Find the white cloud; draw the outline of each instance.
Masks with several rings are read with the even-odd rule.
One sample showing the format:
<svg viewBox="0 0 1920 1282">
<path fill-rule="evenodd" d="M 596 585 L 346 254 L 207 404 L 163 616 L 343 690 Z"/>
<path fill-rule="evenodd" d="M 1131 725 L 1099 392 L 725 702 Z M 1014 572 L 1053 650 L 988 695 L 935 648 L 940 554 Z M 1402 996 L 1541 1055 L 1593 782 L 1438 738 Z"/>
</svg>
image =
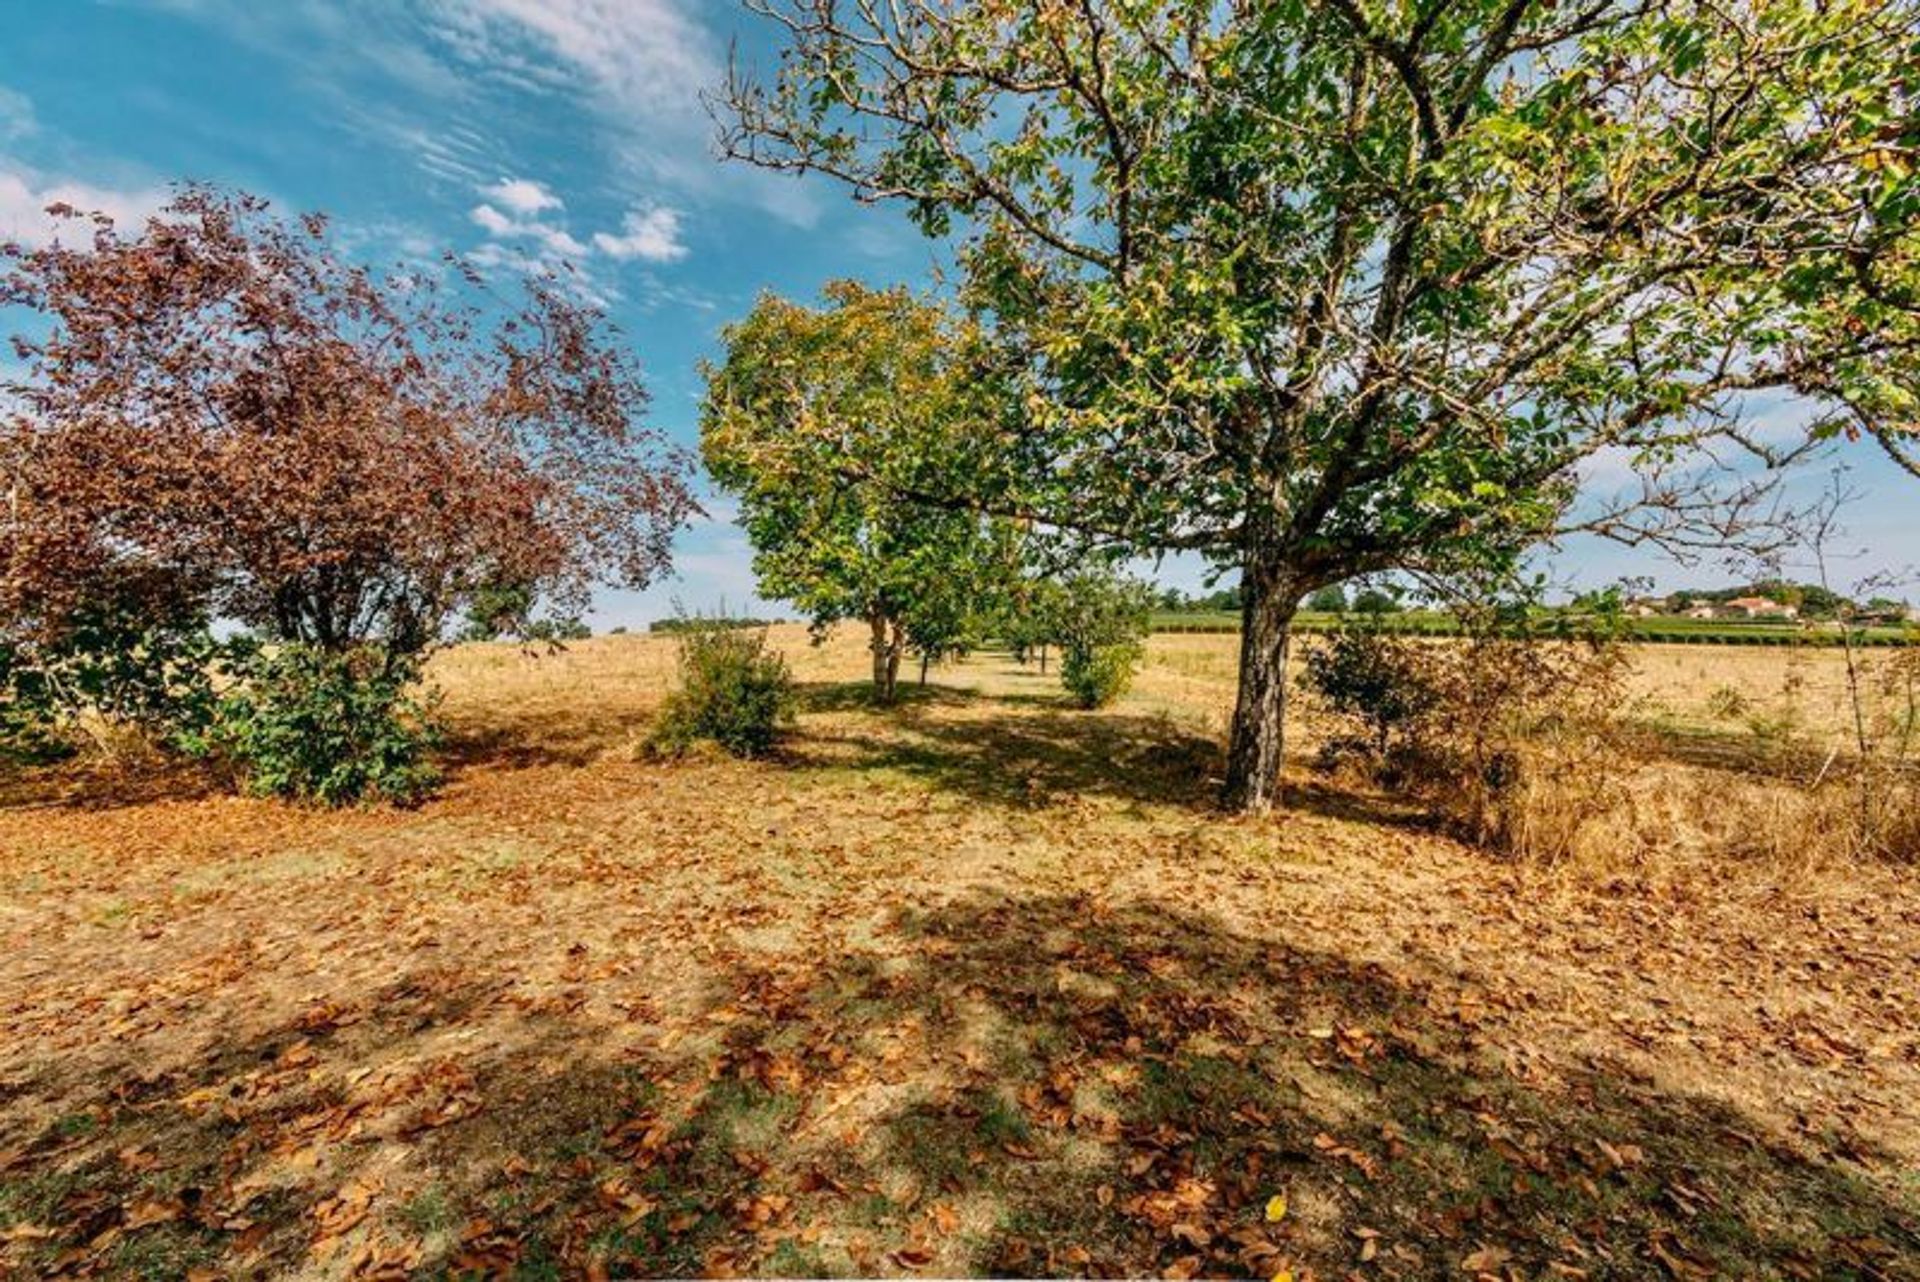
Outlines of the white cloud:
<svg viewBox="0 0 1920 1282">
<path fill-rule="evenodd" d="M 470 211 L 470 219 L 495 239 L 523 237 L 539 242 L 551 255 L 566 259 L 582 260 L 590 254 L 590 248 L 563 228 L 532 218 L 516 218 L 503 213 L 485 202 Z"/>
<path fill-rule="evenodd" d="M 503 179 L 482 189 L 482 194 L 517 214 L 524 216 L 537 215 L 545 211 L 563 208 L 565 203 L 547 187 L 536 181 L 525 179 Z"/>
<path fill-rule="evenodd" d="M 520 231 L 520 225 L 488 204 L 483 203 L 472 210 L 469 215 L 474 222 L 491 235 L 498 237 L 515 235 Z"/>
<path fill-rule="evenodd" d="M 166 204 L 170 197 L 164 188 L 117 189 L 72 179 L 42 177 L 0 155 L 0 240 L 12 240 L 31 246 L 44 245 L 59 237 L 70 242 L 86 235 L 91 228 L 79 229 L 45 213 L 48 205 L 65 204 L 84 212 L 104 212 L 123 228 L 135 227 Z"/>
<path fill-rule="evenodd" d="M 522 179 L 483 186 L 480 193 L 508 204 L 510 213 L 486 201 L 469 210 L 469 219 L 495 240 L 530 239 L 542 248 L 533 257 L 581 264 L 596 251 L 615 261 L 639 260 L 650 263 L 668 263 L 684 258 L 689 251 L 680 238 L 680 217 L 676 210 L 660 207 L 629 211 L 618 234 L 603 231 L 593 234 L 590 244 L 581 242 L 568 229 L 540 216 L 541 212 L 564 208 L 564 201 L 543 186 Z"/>
<path fill-rule="evenodd" d="M 596 233 L 592 241 L 601 252 L 618 261 L 637 259 L 657 263 L 677 261 L 690 252 L 680 238 L 680 215 L 668 207 L 629 211 L 623 219 L 620 234 Z"/>
</svg>

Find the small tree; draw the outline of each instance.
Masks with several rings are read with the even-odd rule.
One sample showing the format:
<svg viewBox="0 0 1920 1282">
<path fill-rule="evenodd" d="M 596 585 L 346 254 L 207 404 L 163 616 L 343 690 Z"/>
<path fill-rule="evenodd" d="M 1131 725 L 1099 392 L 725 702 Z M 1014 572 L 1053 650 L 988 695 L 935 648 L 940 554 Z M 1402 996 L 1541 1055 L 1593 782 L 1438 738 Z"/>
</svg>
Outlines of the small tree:
<svg viewBox="0 0 1920 1282">
<path fill-rule="evenodd" d="M 846 439 L 858 436 L 864 450 L 886 452 L 929 485 L 968 456 L 970 429 L 996 408 L 980 382 L 969 377 L 972 338 L 937 309 L 899 290 L 873 291 L 846 281 L 828 286 L 826 306 L 814 310 L 767 295 L 744 321 L 726 329 L 724 361 L 704 368 L 708 384 L 702 419 L 703 455 L 716 482 L 740 498 L 741 522 L 753 543 L 760 594 L 796 603 L 820 630 L 844 619 L 859 619 L 870 627 L 874 688 L 880 702 L 894 700 L 901 658 L 910 647 L 932 659 L 969 639 L 1014 564 L 1014 531 L 1008 522 L 903 501 L 884 487 L 864 482 L 837 464 Z"/>
<path fill-rule="evenodd" d="M 1397 612 L 1402 608 L 1398 598 L 1390 592 L 1376 587 L 1367 587 L 1356 593 L 1352 601 L 1352 609 L 1358 614 L 1378 616 Z"/>
<path fill-rule="evenodd" d="M 1043 635 L 1060 647 L 1062 684 L 1082 707 L 1103 707 L 1125 694 L 1144 649 L 1143 641 L 1149 630 L 1153 602 L 1152 585 L 1100 571 L 1083 569 L 1059 581 L 1056 592 L 1048 593 Z"/>
<path fill-rule="evenodd" d="M 291 648 L 340 658 L 248 668 L 241 679 L 259 681 L 256 747 L 293 742 L 267 703 L 309 712 L 297 685 L 311 678 L 314 696 L 413 675 L 423 653 L 448 635 L 463 606 L 480 605 L 494 627 L 543 599 L 564 619 L 582 607 L 594 582 L 641 587 L 666 565 L 670 539 L 693 506 L 686 483 L 690 461 L 639 421 L 646 398 L 629 353 L 612 339 L 603 316 L 553 280 L 529 279 L 518 302 L 504 302 L 468 271 L 443 284 L 416 271 L 384 276 L 342 258 L 319 215 L 285 222 L 256 197 L 189 186 L 138 231 L 124 231 L 106 217 L 55 207 L 79 235 L 40 248 L 0 245 L 0 295 L 24 372 L 0 387 L 0 453 L 10 501 L 0 516 L 0 637 L 21 672 L 98 634 L 109 658 L 123 643 L 90 626 L 107 609 L 132 617 L 228 618 Z M 332 801 L 359 776 L 351 771 L 309 792 Z M 342 718 L 400 702 L 355 697 Z M 506 583 L 523 598 L 504 611 L 496 589 Z"/>
<path fill-rule="evenodd" d="M 794 719 L 794 692 L 790 672 L 783 656 L 769 648 L 766 629 L 722 618 L 684 617 L 675 629 L 680 685 L 670 693 L 647 743 L 650 749 L 665 756 L 679 756 L 701 741 L 713 743 L 732 755 L 746 757 L 765 756 Z"/>
<path fill-rule="evenodd" d="M 256 197 L 189 186 L 139 232 L 126 235 L 107 218 L 58 209 L 87 234 L 83 244 L 0 248 L 0 303 L 22 311 L 12 344 L 27 373 L 2 387 L 22 408 L 0 421 L 13 502 L 0 527 L 0 616 L 9 628 L 55 628 L 113 565 L 140 565 L 156 585 L 197 595 L 212 611 L 280 639 L 337 651 L 373 644 L 408 657 L 437 642 L 464 603 L 502 583 L 577 610 L 593 581 L 643 587 L 666 563 L 671 536 L 691 508 L 686 459 L 639 422 L 646 397 L 626 349 L 610 341 L 603 317 L 549 280 L 527 280 L 522 302 L 502 308 L 474 275 L 458 299 L 418 272 L 385 277 L 341 259 L 320 216 L 282 222 Z"/>
</svg>

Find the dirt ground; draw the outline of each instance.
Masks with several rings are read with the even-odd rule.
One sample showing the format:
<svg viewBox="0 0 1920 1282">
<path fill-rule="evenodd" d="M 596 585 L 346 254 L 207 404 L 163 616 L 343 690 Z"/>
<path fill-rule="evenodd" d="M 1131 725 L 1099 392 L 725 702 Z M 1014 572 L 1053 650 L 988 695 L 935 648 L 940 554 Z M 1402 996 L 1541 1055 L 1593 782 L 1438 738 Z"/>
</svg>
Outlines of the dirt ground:
<svg viewBox="0 0 1920 1282">
<path fill-rule="evenodd" d="M 1600 873 L 1516 866 L 1453 843 L 1404 806 L 1296 768 L 1287 814 L 1261 822 L 1222 817 L 1208 803 L 1234 663 L 1230 637 L 1159 637 L 1134 693 L 1099 715 L 1067 709 L 1049 677 L 980 655 L 888 713 L 865 706 L 857 637 L 816 649 L 785 628 L 806 704 L 793 743 L 775 761 L 651 763 L 634 750 L 671 674 L 671 646 L 650 637 L 607 637 L 534 659 L 509 646 L 462 647 L 435 662 L 453 735 L 448 788 L 420 810 L 329 813 L 222 795 L 188 781 L 37 781 L 0 810 L 0 1267 L 18 1275 L 293 1277 L 964 1274 L 1370 1277 L 1920 1277 L 1920 878 L 1875 866 L 1814 878 L 1765 865 Z M 1637 688 L 1667 719 L 1727 721 L 1718 686 L 1744 682 L 1762 703 L 1784 678 L 1776 654 L 1647 647 Z M 1790 693 L 1812 707 L 1833 687 L 1830 656 Z"/>
</svg>

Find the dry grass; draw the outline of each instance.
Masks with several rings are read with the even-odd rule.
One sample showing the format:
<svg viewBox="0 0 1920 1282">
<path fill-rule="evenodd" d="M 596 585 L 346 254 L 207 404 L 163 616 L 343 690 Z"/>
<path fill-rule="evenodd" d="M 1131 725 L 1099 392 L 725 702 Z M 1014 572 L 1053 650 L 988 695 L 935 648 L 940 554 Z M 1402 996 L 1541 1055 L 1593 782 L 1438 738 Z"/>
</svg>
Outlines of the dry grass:
<svg viewBox="0 0 1920 1282">
<path fill-rule="evenodd" d="M 1443 838 L 1393 800 L 1299 773 L 1289 814 L 1262 824 L 1220 817 L 1204 803 L 1231 689 L 1230 638 L 1158 638 L 1136 691 L 1109 713 L 1076 714 L 1039 675 L 982 655 L 891 714 L 862 705 L 856 638 L 815 651 L 794 628 L 780 633 L 807 694 L 797 739 L 774 762 L 645 763 L 631 752 L 663 690 L 671 646 L 649 638 L 605 638 L 534 660 L 505 647 L 465 647 L 436 661 L 456 739 L 450 788 L 419 811 L 326 813 L 213 794 L 43 788 L 0 814 L 0 1261 L 29 1277 L 64 1270 L 124 1276 L 403 1276 L 411 1271 L 868 1273 L 1271 1274 L 1443 1277 L 1479 1269 L 1594 1276 L 1913 1276 L 1920 1267 L 1920 996 L 1903 979 L 1920 959 L 1920 893 L 1908 875 L 1870 864 L 1811 879 L 1757 861 L 1650 879 L 1628 862 L 1601 877 L 1496 861 Z M 1685 670 L 1640 678 L 1676 692 Z"/>
</svg>

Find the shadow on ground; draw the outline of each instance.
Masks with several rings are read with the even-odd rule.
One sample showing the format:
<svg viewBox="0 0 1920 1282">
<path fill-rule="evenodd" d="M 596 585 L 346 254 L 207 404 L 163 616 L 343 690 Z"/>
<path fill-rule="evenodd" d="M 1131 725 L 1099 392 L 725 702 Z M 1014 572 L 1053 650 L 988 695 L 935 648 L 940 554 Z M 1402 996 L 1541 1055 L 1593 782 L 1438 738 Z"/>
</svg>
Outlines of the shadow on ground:
<svg viewBox="0 0 1920 1282">
<path fill-rule="evenodd" d="M 500 1275 L 951 1272 L 1062 1275 L 1271 1275 L 1283 1268 L 1388 1276 L 1679 1276 L 1913 1277 L 1920 1264 L 1916 1210 L 1884 1191 L 1889 1158 L 1854 1144 L 1823 1153 L 1786 1147 L 1757 1118 L 1596 1065 L 1556 1065 L 1498 1044 L 1490 1028 L 1419 968 L 1357 964 L 1302 942 L 1249 937 L 1204 914 L 1079 897 L 984 895 L 902 908 L 868 949 L 713 958 L 702 1007 L 680 1013 L 644 1053 L 603 1054 L 608 1026 L 585 1017 L 577 993 L 541 998 L 453 969 L 410 971 L 380 993 L 319 994 L 299 1020 L 256 1036 L 230 1036 L 186 1068 L 158 1075 L 136 1058 L 71 1070 L 55 1059 L 0 1087 L 0 1242 L 25 1272 L 178 1276 L 195 1267 L 279 1273 L 326 1261 L 372 1277 L 420 1271 Z M 24 1128 L 28 1100 L 64 1099 L 61 1116 Z"/>
<path fill-rule="evenodd" d="M 873 710 L 863 694 L 841 687 L 808 689 L 803 704 L 808 710 L 869 709 L 872 714 L 823 726 L 805 724 L 784 759 L 797 768 L 894 771 L 975 800 L 1005 806 L 1040 806 L 1066 796 L 1107 796 L 1133 801 L 1210 808 L 1216 797 L 1222 753 L 1217 743 L 1166 718 L 1112 713 L 1085 713 L 1052 696 L 992 696 L 934 686 L 912 691 L 896 708 Z"/>
</svg>

